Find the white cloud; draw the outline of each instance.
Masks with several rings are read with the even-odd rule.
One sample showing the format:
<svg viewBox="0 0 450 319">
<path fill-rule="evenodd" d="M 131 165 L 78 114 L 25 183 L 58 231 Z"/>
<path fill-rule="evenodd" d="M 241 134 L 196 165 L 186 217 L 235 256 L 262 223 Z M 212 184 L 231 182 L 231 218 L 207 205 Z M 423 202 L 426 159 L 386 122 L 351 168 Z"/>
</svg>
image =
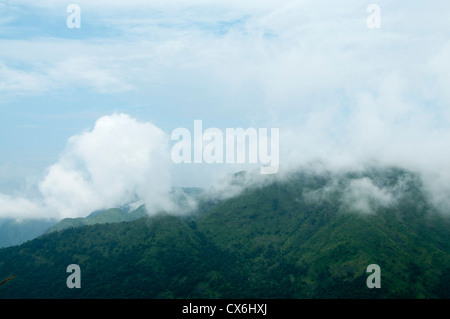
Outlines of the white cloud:
<svg viewBox="0 0 450 319">
<path fill-rule="evenodd" d="M 82 55 L 71 55 L 64 59 L 45 64 L 34 62 L 29 66 L 20 68 L 8 66 L 0 60 L 0 91 L 5 94 L 18 96 L 27 95 L 40 94 L 58 90 L 69 90 L 73 88 L 84 88 L 93 90 L 102 93 L 118 93 L 133 90 L 133 85 L 127 82 L 118 65 L 117 58 L 106 58 L 90 57 Z M 32 50 L 40 44 L 31 44 L 25 45 L 26 50 Z M 4 56 L 9 54 L 5 51 Z"/>
<path fill-rule="evenodd" d="M 169 144 L 168 136 L 161 130 L 149 122 L 143 123 L 136 120 L 125 114 L 113 114 L 99 118 L 93 129 L 74 136 L 69 139 L 66 149 L 61 156 L 59 161 L 49 167 L 44 177 L 39 184 L 41 199 L 31 200 L 23 196 L 0 194 L 0 217 L 21 218 L 50 218 L 85 217 L 94 210 L 103 209 L 139 202 L 145 203 L 149 214 L 154 214 L 161 210 L 171 210 L 175 208 L 169 197 L 171 189 L 170 180 L 170 160 L 168 148 Z"/>
<path fill-rule="evenodd" d="M 373 184 L 369 178 L 362 178 L 360 179 L 352 180 L 343 194 L 343 200 L 348 210 L 356 212 L 369 214 L 374 213 L 376 208 L 380 206 L 383 207 L 387 207 L 394 202 L 394 198 L 390 191 L 380 188 Z"/>
<path fill-rule="evenodd" d="M 84 216 L 97 209 L 114 207 L 143 199 L 149 212 L 154 214 L 157 210 L 170 208 L 170 203 L 167 197 L 170 190 L 170 178 L 169 174 L 170 160 L 168 156 L 168 138 L 164 132 L 150 123 L 142 123 L 124 114 L 114 114 L 99 119 L 92 130 L 72 137 L 69 141 L 67 149 L 59 161 L 50 167 L 47 175 L 39 186 L 48 207 L 59 212 L 62 217 Z"/>
<path fill-rule="evenodd" d="M 366 28 L 367 5 L 356 0 L 332 1 L 205 1 L 79 1 L 83 16 L 97 17 L 95 26 L 108 31 L 104 35 L 95 32 L 87 39 L 36 38 L 25 40 L 1 40 L 0 65 L 0 90 L 7 92 L 17 91 L 22 86 L 32 92 L 59 90 L 70 87 L 88 87 L 100 92 L 121 92 L 132 89 L 144 93 L 154 86 L 158 86 L 172 98 L 173 92 L 187 103 L 176 108 L 168 108 L 163 117 L 181 110 L 189 115 L 220 116 L 254 122 L 253 126 L 280 128 L 281 169 L 320 160 L 332 168 L 352 167 L 371 161 L 417 170 L 426 176 L 426 184 L 433 194 L 441 190 L 442 194 L 433 197 L 440 202 L 445 201 L 445 191 L 450 189 L 449 147 L 450 127 L 449 62 L 449 2 L 439 1 L 430 6 L 420 2 L 398 1 L 394 2 L 380 1 L 382 28 L 375 30 Z M 70 160 L 63 160 L 49 170 L 49 181 L 62 174 L 77 188 L 83 201 L 95 203 L 101 183 L 109 181 L 90 157 L 77 159 L 87 167 L 81 169 Z M 56 10 L 53 0 L 27 1 L 19 3 Z M 84 145 L 80 151 L 70 150 L 68 157 L 91 153 Z M 119 188 L 103 191 L 102 198 L 110 198 Z M 190 88 L 199 88 L 200 96 L 190 96 Z M 28 71 L 11 66 L 23 64 L 32 66 Z M 196 105 L 208 94 L 213 97 L 202 105 Z M 47 185 L 55 199 L 58 190 Z M 61 184 L 62 196 L 69 191 Z M 226 105 L 216 102 L 228 98 Z M 202 177 L 210 178 L 206 172 Z"/>
<path fill-rule="evenodd" d="M 43 218 L 47 218 L 49 219 L 57 217 L 54 215 L 49 215 L 45 207 L 36 202 L 30 200 L 24 197 L 20 196 L 12 196 L 0 193 L 0 219 L 5 218 L 13 218 L 17 220 L 26 219 Z"/>
<path fill-rule="evenodd" d="M 227 174 L 220 179 L 215 181 L 207 190 L 205 194 L 208 198 L 216 200 L 225 200 L 234 197 L 238 195 L 247 189 L 252 188 L 261 188 L 277 180 L 278 176 L 276 175 L 267 175 L 261 174 L 259 169 L 245 170 L 243 170 Z"/>
<path fill-rule="evenodd" d="M 121 75 L 119 70 L 117 70 L 117 61 L 113 58 L 103 58 L 100 60 L 95 57 L 91 57 L 80 55 L 72 56 L 58 63 L 48 70 L 48 77 L 53 79 L 55 86 L 66 88 L 69 87 L 84 87 L 91 88 L 101 93 L 112 92 L 123 92 L 133 89 L 132 85 L 120 79 Z"/>
<path fill-rule="evenodd" d="M 17 94 L 29 93 L 34 94 L 39 93 L 43 93 L 49 89 L 50 84 L 47 78 L 41 74 L 37 72 L 33 71 L 25 71 L 9 67 L 0 61 L 0 92 L 5 92 L 9 93 L 13 92 Z"/>
</svg>

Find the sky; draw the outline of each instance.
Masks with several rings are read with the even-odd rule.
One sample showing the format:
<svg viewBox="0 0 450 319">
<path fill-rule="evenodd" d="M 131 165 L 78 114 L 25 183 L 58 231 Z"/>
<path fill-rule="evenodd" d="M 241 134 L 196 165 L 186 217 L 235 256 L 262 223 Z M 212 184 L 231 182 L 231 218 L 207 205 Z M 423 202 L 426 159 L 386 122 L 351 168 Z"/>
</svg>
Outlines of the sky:
<svg viewBox="0 0 450 319">
<path fill-rule="evenodd" d="M 93 210 L 119 205 L 126 201 L 141 199 L 155 210 L 167 209 L 170 205 L 165 198 L 171 186 L 189 186 L 208 187 L 228 173 L 258 167 L 251 164 L 175 164 L 170 160 L 171 134 L 177 127 L 193 130 L 194 120 L 201 120 L 204 128 L 279 128 L 280 170 L 284 171 L 318 160 L 336 170 L 371 163 L 400 166 L 420 172 L 434 201 L 447 207 L 450 190 L 450 89 L 450 3 L 444 0 L 428 1 L 366 1 L 352 0 L 330 1 L 225 1 L 221 0 L 153 1 L 134 0 L 86 1 L 17 0 L 0 2 L 0 217 L 25 218 L 86 216 Z M 71 14 L 67 9 L 73 3 L 80 8 L 80 28 L 69 28 L 67 22 Z M 369 27 L 373 12 L 367 9 L 373 3 L 379 8 L 380 27 Z"/>
</svg>

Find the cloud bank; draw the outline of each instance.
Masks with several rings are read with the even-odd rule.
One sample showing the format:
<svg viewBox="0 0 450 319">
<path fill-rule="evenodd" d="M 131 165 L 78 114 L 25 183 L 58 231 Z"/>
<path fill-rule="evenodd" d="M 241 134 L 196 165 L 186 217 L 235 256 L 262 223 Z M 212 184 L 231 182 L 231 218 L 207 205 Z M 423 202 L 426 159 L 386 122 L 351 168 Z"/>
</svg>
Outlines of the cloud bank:
<svg viewBox="0 0 450 319">
<path fill-rule="evenodd" d="M 447 87 L 450 79 L 449 1 L 436 1 L 432 5 L 417 1 L 377 1 L 381 8 L 381 29 L 369 29 L 366 24 L 368 3 L 355 0 L 331 1 L 243 1 L 239 2 L 195 0 L 191 1 L 79 1 L 82 11 L 82 26 L 79 38 L 64 32 L 65 5 L 55 6 L 54 1 L 44 0 L 36 1 L 22 0 L 17 2 L 17 11 L 4 9 L 3 30 L 14 32 L 18 14 L 21 6 L 38 11 L 61 24 L 39 25 L 47 32 L 45 37 L 34 28 L 23 28 L 32 33 L 19 39 L 0 38 L 0 92 L 5 95 L 65 93 L 73 87 L 87 89 L 100 94 L 120 94 L 126 98 L 129 91 L 141 96 L 137 104 L 151 103 L 162 109 L 159 120 L 166 121 L 166 127 L 176 128 L 197 119 L 208 119 L 207 127 L 280 127 L 280 173 L 318 160 L 330 169 L 352 169 L 368 164 L 393 165 L 420 172 L 434 204 L 450 208 L 450 147 L 450 92 Z M 121 190 L 128 194 L 134 193 L 131 181 L 124 177 L 124 182 L 104 190 L 99 185 L 113 182 L 102 175 L 101 165 L 85 153 L 93 151 L 76 145 L 86 143 L 81 137 L 70 142 L 65 156 L 49 169 L 49 173 L 40 186 L 47 207 L 66 210 L 68 216 L 73 214 L 64 199 L 70 188 L 79 189 L 80 202 L 96 204 L 112 202 L 114 190 Z M 179 168 L 177 180 L 187 185 L 194 179 L 210 182 L 215 167 L 210 170 L 192 166 L 185 167 L 186 174 Z M 356 184 L 367 191 L 372 189 L 366 182 Z M 230 194 L 242 188 L 234 185 Z M 60 179 L 62 175 L 67 182 L 64 186 Z"/>
<path fill-rule="evenodd" d="M 9 196 L 0 194 L 0 217 L 24 218 L 31 217 L 63 218 L 68 217 L 84 217 L 94 210 L 115 207 L 140 201 L 146 204 L 147 211 L 151 214 L 163 210 L 170 210 L 172 205 L 167 196 L 171 190 L 170 179 L 170 159 L 168 155 L 168 137 L 163 131 L 150 123 L 142 123 L 125 114 L 113 114 L 99 118 L 93 129 L 74 136 L 69 139 L 66 149 L 58 161 L 49 167 L 44 178 L 39 184 L 39 190 L 42 197 L 42 201 L 32 201 L 19 196 Z"/>
</svg>

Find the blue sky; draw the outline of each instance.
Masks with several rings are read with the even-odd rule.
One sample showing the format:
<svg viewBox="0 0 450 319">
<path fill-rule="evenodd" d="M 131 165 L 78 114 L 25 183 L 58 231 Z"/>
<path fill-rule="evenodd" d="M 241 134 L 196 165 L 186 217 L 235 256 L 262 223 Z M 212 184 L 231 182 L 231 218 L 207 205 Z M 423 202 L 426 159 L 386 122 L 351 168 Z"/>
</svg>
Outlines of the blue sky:
<svg viewBox="0 0 450 319">
<path fill-rule="evenodd" d="M 426 176 L 441 175 L 434 188 L 450 185 L 450 168 L 447 163 L 450 113 L 448 84 L 450 80 L 450 4 L 446 1 L 326 1 L 242 1 L 238 3 L 227 1 L 79 1 L 22 0 L 0 2 L 0 194 L 25 198 L 42 196 L 39 187 L 50 169 L 66 153 L 69 138 L 93 129 L 98 119 L 116 113 L 126 114 L 142 123 L 150 122 L 168 135 L 177 127 L 192 128 L 194 119 L 201 119 L 206 127 L 280 127 L 282 160 L 286 168 L 319 159 L 333 166 L 352 166 L 363 161 L 376 161 L 423 171 Z M 172 185 L 205 187 L 227 172 L 236 171 L 236 167 L 182 165 L 171 168 Z M 81 7 L 81 29 L 70 29 L 66 26 L 67 6 L 74 3 Z M 372 2 L 381 7 L 381 29 L 369 29 L 366 22 L 370 14 L 366 10 Z"/>
<path fill-rule="evenodd" d="M 213 108 L 227 109 L 229 104 L 250 102 L 246 96 L 229 97 L 227 92 L 219 92 L 220 81 L 204 67 L 185 69 L 179 65 L 183 58 L 182 46 L 187 46 L 183 37 L 190 37 L 189 33 L 199 33 L 207 38 L 223 37 L 230 28 L 241 28 L 248 16 L 246 12 L 221 16 L 222 11 L 214 6 L 181 8 L 175 11 L 145 6 L 145 11 L 139 10 L 140 4 L 122 11 L 123 5 L 99 5 L 94 7 L 81 3 L 81 14 L 82 28 L 70 30 L 66 25 L 68 2 L 28 2 L 4 1 L 0 7 L 1 13 L 2 66 L 4 86 L 0 103 L 2 114 L 0 121 L 2 142 L 1 163 L 10 167 L 16 167 L 18 177 L 7 171 L 0 188 L 4 191 L 11 191 L 11 182 L 17 186 L 26 173 L 40 174 L 44 168 L 57 160 L 69 137 L 93 125 L 100 116 L 114 112 L 124 112 L 145 121 L 149 120 L 168 131 L 176 127 L 192 125 L 193 118 L 210 119 L 212 125 L 233 126 L 242 122 L 232 117 L 227 118 L 227 111 L 216 113 Z M 175 56 L 165 58 L 166 52 L 151 52 L 160 48 Z M 219 13 L 217 20 L 207 15 Z M 134 72 L 128 72 L 127 67 L 138 69 Z M 113 68 L 103 59 L 113 61 Z M 64 63 L 73 64 L 66 69 Z M 165 65 L 156 65 L 161 60 Z M 164 36 L 171 35 L 173 40 Z"/>
</svg>

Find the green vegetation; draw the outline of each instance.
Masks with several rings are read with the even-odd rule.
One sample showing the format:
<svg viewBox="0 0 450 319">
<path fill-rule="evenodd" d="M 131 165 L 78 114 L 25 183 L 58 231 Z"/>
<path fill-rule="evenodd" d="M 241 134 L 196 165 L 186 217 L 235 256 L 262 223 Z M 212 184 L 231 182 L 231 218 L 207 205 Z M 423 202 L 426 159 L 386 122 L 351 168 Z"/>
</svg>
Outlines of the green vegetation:
<svg viewBox="0 0 450 319">
<path fill-rule="evenodd" d="M 115 223 L 136 220 L 148 216 L 144 205 L 142 205 L 129 213 L 125 212 L 125 210 L 118 208 L 103 210 L 93 212 L 85 218 L 66 218 L 51 226 L 47 227 L 46 233 L 50 233 L 56 231 L 60 231 L 65 229 L 89 225 L 100 224 Z M 203 189 L 199 188 L 189 188 L 191 187 L 181 188 L 173 187 L 171 193 L 172 200 L 180 206 L 187 206 L 189 201 L 188 197 L 194 200 L 200 198 L 203 193 Z"/>
<path fill-rule="evenodd" d="M 22 220 L 18 221 L 13 219 L 0 219 L 0 247 L 6 247 L 21 244 L 28 240 L 31 240 L 41 235 L 50 227 L 54 225 L 58 221 L 54 220 L 35 220 L 31 219 L 27 220 Z"/>
<path fill-rule="evenodd" d="M 412 173 L 393 168 L 337 175 L 326 173 L 300 172 L 283 181 L 274 180 L 267 186 L 248 188 L 238 196 L 224 201 L 204 201 L 200 203 L 198 212 L 187 217 L 178 217 L 165 214 L 128 221 L 119 210 L 109 210 L 107 214 L 94 214 L 86 219 L 98 221 L 93 225 L 54 231 L 19 246 L 0 249 L 0 274 L 14 273 L 17 277 L 6 289 L 0 291 L 0 298 L 446 298 L 450 296 L 450 219 L 436 212 L 425 196 L 419 178 Z M 352 208 L 355 200 L 347 196 L 351 185 L 363 179 L 368 180 L 379 189 L 388 189 L 395 198 L 387 205 L 377 203 L 374 188 L 369 188 L 370 192 L 360 193 L 356 200 L 364 200 L 371 210 L 360 214 Z M 74 263 L 81 267 L 81 289 L 68 289 L 66 285 L 66 266 Z M 381 268 L 381 289 L 369 289 L 366 285 L 368 264 L 378 264 Z M 104 216 L 115 219 L 114 223 L 101 224 Z"/>
<path fill-rule="evenodd" d="M 142 205 L 137 209 L 131 212 L 132 213 L 127 213 L 121 209 L 117 208 L 114 208 L 103 211 L 97 211 L 92 213 L 85 218 L 66 218 L 62 220 L 48 229 L 45 233 L 50 233 L 55 231 L 59 231 L 70 228 L 99 224 L 116 223 L 135 220 L 147 216 L 144 205 Z"/>
</svg>

